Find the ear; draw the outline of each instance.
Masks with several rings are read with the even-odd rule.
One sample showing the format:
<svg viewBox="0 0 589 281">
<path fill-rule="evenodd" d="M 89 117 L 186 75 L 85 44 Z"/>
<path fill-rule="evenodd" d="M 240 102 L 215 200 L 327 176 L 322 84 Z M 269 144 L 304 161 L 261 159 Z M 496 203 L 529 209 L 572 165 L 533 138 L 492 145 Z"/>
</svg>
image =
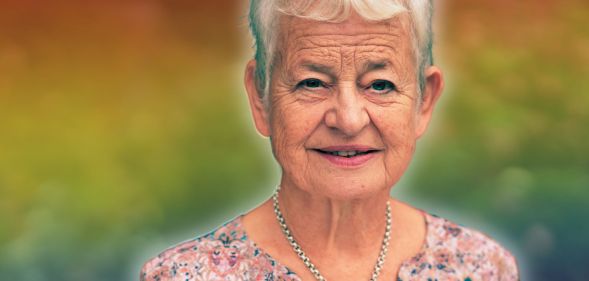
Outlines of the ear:
<svg viewBox="0 0 589 281">
<path fill-rule="evenodd" d="M 418 112 L 419 117 L 417 126 L 416 131 L 417 138 L 421 137 L 424 133 L 429 125 L 434 108 L 438 100 L 441 95 L 444 85 L 443 76 L 441 70 L 435 66 L 431 66 L 426 69 L 424 74 L 426 82 L 422 95 L 421 107 L 420 105 Z"/>
<path fill-rule="evenodd" d="M 257 85 L 255 75 L 256 65 L 256 61 L 252 59 L 247 63 L 245 71 L 244 83 L 248 97 L 249 104 L 251 109 L 254 121 L 257 131 L 262 135 L 266 137 L 270 137 L 270 130 L 268 118 L 268 114 Z"/>
</svg>

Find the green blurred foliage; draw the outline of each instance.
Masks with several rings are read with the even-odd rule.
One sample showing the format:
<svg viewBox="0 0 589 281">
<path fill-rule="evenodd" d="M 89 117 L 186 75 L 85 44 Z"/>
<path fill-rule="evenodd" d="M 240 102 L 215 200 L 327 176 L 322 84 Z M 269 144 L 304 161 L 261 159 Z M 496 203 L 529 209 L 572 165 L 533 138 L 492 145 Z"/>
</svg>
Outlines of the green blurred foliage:
<svg viewBox="0 0 589 281">
<path fill-rule="evenodd" d="M 419 165 L 409 181 L 415 196 L 427 201 L 438 201 L 449 205 L 454 211 L 489 222 L 510 238 L 505 241 L 514 245 L 525 276 L 531 280 L 586 280 L 589 243 L 589 207 L 589 150 L 586 143 L 589 138 L 589 52 L 588 4 L 581 1 L 511 1 L 480 3 L 459 1 L 448 4 L 444 30 L 445 39 L 452 38 L 443 42 L 444 58 L 451 65 L 450 80 L 442 111 L 433 133 L 421 149 Z"/>
<path fill-rule="evenodd" d="M 256 136 L 247 111 L 239 73 L 248 54 L 243 7 L 232 1 L 101 1 L 81 3 L 65 0 L 48 2 L 7 0 L 0 2 L 0 222 L 0 280 L 135 280 L 141 263 L 165 247 L 198 234 L 248 209 L 249 204 L 270 193 L 277 172 L 265 140 Z M 495 1 L 486 3 L 457 0 L 440 7 L 440 28 L 436 52 L 449 82 L 431 131 L 421 143 L 403 190 L 422 208 L 459 220 L 468 217 L 485 222 L 491 232 L 505 234 L 497 238 L 511 247 L 523 266 L 526 280 L 584 280 L 589 273 L 585 265 L 589 258 L 589 210 L 585 202 L 589 201 L 589 112 L 589 28 L 589 5 L 584 1 Z"/>
</svg>

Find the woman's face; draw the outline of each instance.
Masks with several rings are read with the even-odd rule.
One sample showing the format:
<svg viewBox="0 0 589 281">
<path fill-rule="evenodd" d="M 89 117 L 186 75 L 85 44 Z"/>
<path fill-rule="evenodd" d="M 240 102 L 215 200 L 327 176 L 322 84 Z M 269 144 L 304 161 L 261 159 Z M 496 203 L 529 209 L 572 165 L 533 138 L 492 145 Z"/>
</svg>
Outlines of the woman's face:
<svg viewBox="0 0 589 281">
<path fill-rule="evenodd" d="M 348 20 L 342 23 L 323 23 L 291 17 L 285 18 L 281 24 L 281 38 L 271 79 L 268 111 L 254 113 L 257 128 L 261 133 L 270 137 L 274 154 L 283 171 L 283 185 L 294 185 L 308 192 L 336 199 L 351 199 L 364 197 L 389 188 L 397 182 L 409 164 L 413 154 L 416 141 L 426 128 L 434 102 L 440 92 L 430 93 L 431 84 L 425 92 L 424 103 L 421 107 L 416 74 L 415 56 L 412 49 L 408 17 L 404 14 L 386 22 L 367 22 L 353 14 Z M 439 80 L 441 89 L 441 77 L 436 69 Z"/>
</svg>

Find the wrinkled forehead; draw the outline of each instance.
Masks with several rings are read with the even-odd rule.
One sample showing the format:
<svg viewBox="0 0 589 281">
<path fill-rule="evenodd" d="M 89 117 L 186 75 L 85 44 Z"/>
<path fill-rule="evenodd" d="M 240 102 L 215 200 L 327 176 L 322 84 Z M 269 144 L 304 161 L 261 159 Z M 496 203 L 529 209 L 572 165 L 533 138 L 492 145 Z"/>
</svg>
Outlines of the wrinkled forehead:
<svg viewBox="0 0 589 281">
<path fill-rule="evenodd" d="M 410 16 L 406 13 L 402 13 L 388 20 L 380 21 L 369 21 L 365 20 L 355 13 L 352 13 L 348 19 L 342 22 L 336 23 L 315 21 L 291 16 L 283 16 L 280 22 L 279 29 L 279 36 L 278 53 L 297 51 L 306 49 L 326 47 L 352 47 L 365 45 L 369 45 L 387 47 L 398 50 L 410 49 L 412 40 L 410 25 Z"/>
</svg>

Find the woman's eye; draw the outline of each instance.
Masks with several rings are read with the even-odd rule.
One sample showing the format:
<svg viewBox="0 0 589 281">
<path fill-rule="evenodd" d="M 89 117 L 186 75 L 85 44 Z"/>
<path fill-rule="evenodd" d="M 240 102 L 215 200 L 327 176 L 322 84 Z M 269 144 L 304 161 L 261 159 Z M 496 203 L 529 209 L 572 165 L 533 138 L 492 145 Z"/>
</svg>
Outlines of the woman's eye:
<svg viewBox="0 0 589 281">
<path fill-rule="evenodd" d="M 306 79 L 300 82 L 299 85 L 300 86 L 305 87 L 310 89 L 322 87 L 324 86 L 323 82 L 318 79 L 310 78 L 312 79 Z"/>
<path fill-rule="evenodd" d="M 392 82 L 384 80 L 375 80 L 369 87 L 369 89 L 379 93 L 388 93 L 388 92 L 396 90 L 396 88 L 394 84 Z"/>
</svg>

